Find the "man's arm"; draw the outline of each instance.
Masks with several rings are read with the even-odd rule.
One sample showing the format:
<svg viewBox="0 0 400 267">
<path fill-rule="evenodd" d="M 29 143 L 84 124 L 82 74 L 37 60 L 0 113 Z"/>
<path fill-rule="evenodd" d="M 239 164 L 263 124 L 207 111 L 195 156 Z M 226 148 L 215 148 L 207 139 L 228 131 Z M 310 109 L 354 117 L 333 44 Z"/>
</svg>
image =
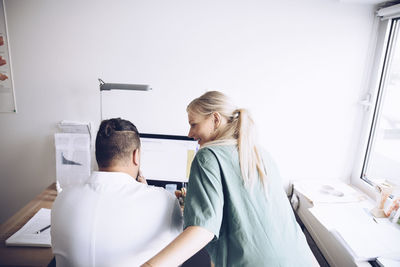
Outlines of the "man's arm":
<svg viewBox="0 0 400 267">
<path fill-rule="evenodd" d="M 196 253 L 210 242 L 213 238 L 214 234 L 206 229 L 198 226 L 189 226 L 173 241 L 156 255 L 144 264 L 143 263 L 142 267 L 176 267 L 184 262 Z"/>
</svg>

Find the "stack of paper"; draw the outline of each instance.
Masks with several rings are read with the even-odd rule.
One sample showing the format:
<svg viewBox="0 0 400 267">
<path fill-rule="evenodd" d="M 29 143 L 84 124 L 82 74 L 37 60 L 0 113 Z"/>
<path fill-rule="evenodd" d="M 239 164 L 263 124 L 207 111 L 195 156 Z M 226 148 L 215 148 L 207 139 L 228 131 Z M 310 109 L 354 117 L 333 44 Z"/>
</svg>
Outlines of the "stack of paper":
<svg viewBox="0 0 400 267">
<path fill-rule="evenodd" d="M 49 209 L 41 208 L 25 225 L 11 236 L 5 242 L 7 246 L 24 246 L 47 247 L 51 247 L 51 241 L 50 228 L 47 229 L 39 233 L 36 233 L 40 230 L 50 225 L 51 217 L 51 210 Z"/>
<path fill-rule="evenodd" d="M 64 133 L 73 133 L 90 134 L 91 136 L 91 123 L 87 122 L 82 122 L 72 121 L 62 120 L 58 125 L 59 129 Z"/>
</svg>

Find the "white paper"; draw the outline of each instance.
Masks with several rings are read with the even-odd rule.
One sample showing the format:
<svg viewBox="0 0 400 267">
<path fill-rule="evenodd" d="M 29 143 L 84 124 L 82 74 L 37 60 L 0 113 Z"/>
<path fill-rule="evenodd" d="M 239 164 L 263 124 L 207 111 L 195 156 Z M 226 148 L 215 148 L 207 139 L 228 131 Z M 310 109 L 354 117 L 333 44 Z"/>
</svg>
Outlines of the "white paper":
<svg viewBox="0 0 400 267">
<path fill-rule="evenodd" d="M 51 247 L 51 241 L 50 228 L 49 228 L 38 234 L 36 232 L 44 228 L 50 224 L 51 220 L 51 210 L 49 209 L 41 208 L 27 223 L 10 237 L 6 241 L 6 246 L 24 246 L 47 247 Z"/>
<path fill-rule="evenodd" d="M 312 203 L 343 203 L 358 202 L 366 199 L 364 195 L 350 186 L 340 181 L 318 181 L 312 180 L 310 181 L 295 181 L 294 183 L 295 189 L 308 199 Z"/>
<path fill-rule="evenodd" d="M 317 205 L 309 210 L 338 240 L 352 255 L 356 261 L 370 260 L 382 256 L 395 254 L 400 255 L 400 247 L 398 243 L 400 239 L 400 230 L 396 228 L 393 224 L 387 223 L 380 223 L 380 221 L 376 220 L 369 214 L 369 210 L 359 205 L 337 204 L 331 204 L 327 205 Z"/>
<path fill-rule="evenodd" d="M 56 176 L 61 188 L 71 185 L 85 182 L 90 175 L 90 163 L 91 159 L 90 148 L 90 134 L 62 133 L 56 133 L 55 136 L 56 158 Z"/>
<path fill-rule="evenodd" d="M 70 121 L 64 120 L 58 124 L 59 129 L 64 133 L 74 133 L 91 134 L 91 124 L 87 122 Z"/>
<path fill-rule="evenodd" d="M 383 257 L 379 257 L 377 260 L 378 264 L 380 264 L 380 266 L 389 267 L 400 267 L 400 259 L 396 260 L 396 259 L 387 258 Z"/>
</svg>

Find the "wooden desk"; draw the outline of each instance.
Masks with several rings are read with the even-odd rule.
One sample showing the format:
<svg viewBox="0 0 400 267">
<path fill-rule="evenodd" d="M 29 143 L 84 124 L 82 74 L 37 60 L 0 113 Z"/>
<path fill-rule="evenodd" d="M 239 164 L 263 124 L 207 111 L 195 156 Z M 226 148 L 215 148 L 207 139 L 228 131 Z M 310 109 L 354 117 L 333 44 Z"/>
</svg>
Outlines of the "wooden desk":
<svg viewBox="0 0 400 267">
<path fill-rule="evenodd" d="M 55 182 L 46 189 L 13 216 L 0 226 L 0 266 L 48 266 L 52 260 L 53 256 L 51 248 L 33 247 L 5 247 L 5 240 L 13 234 L 19 229 L 41 208 L 47 208 L 51 209 L 57 194 Z"/>
</svg>

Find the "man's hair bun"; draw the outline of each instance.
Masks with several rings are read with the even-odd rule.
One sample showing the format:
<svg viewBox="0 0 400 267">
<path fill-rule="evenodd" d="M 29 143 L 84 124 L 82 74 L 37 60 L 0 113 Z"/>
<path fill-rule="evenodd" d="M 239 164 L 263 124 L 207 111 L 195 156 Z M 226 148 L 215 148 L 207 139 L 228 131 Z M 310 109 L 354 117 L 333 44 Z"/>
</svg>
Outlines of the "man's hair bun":
<svg viewBox="0 0 400 267">
<path fill-rule="evenodd" d="M 110 120 L 104 125 L 103 134 L 102 132 L 103 137 L 106 137 L 107 138 L 111 136 L 115 132 L 116 124 L 115 126 L 115 122 L 114 120 Z"/>
</svg>

